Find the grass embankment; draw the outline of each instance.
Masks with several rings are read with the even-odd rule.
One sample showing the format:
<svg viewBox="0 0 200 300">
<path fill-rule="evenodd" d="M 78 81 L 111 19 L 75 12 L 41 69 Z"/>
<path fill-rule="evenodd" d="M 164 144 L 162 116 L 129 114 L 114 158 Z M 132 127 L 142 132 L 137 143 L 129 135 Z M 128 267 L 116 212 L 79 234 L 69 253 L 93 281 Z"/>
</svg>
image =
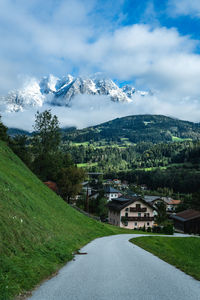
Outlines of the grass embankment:
<svg viewBox="0 0 200 300">
<path fill-rule="evenodd" d="M 161 258 L 163 260 L 175 266 L 183 271 L 188 274 L 199 280 L 200 280 L 200 238 L 192 237 L 185 238 L 179 237 L 172 237 L 174 238 L 166 237 L 138 237 L 140 238 L 135 238 L 131 240 L 131 242 Z"/>
<path fill-rule="evenodd" d="M 0 300 L 12 299 L 16 295 L 20 293 L 31 289 L 42 280 L 54 272 L 66 262 L 72 259 L 74 251 L 86 244 L 93 239 L 99 237 L 113 234 L 129 232 L 131 231 L 121 229 L 98 222 L 85 216 L 72 208 L 53 192 L 44 185 L 21 161 L 4 143 L 0 142 Z"/>
</svg>

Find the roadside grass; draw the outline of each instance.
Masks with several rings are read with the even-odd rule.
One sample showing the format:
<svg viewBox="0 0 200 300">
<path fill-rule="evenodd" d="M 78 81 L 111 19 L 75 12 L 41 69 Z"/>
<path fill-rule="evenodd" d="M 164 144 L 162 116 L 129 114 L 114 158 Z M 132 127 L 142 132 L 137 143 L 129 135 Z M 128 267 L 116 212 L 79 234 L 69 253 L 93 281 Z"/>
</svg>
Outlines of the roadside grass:
<svg viewBox="0 0 200 300">
<path fill-rule="evenodd" d="M 130 241 L 140 247 L 148 251 L 157 256 L 168 263 L 178 268 L 187 274 L 193 277 L 198 280 L 200 280 L 200 238 L 194 237 L 163 237 L 154 236 L 152 237 L 140 237 L 132 239 Z"/>
<path fill-rule="evenodd" d="M 138 233 L 137 231 L 127 230 L 119 228 L 106 224 L 98 222 L 82 214 L 68 205 L 58 196 L 41 182 L 4 143 L 0 142 L 0 299 L 3 300 L 13 299 L 16 295 L 30 290 L 40 282 L 58 270 L 60 267 L 73 258 L 73 253 L 95 238 L 116 234 L 125 233 Z"/>
</svg>

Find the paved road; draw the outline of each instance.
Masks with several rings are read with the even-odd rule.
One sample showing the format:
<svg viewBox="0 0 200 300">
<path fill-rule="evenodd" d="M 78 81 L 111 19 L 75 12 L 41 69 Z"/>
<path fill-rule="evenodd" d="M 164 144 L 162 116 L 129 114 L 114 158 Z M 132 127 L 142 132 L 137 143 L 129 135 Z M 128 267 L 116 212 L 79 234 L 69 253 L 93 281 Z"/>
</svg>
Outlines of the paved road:
<svg viewBox="0 0 200 300">
<path fill-rule="evenodd" d="M 138 235 L 119 235 L 101 238 L 95 240 L 80 250 L 89 253 L 86 255 L 76 255 L 75 259 L 62 268 L 57 276 L 41 285 L 39 289 L 34 292 L 30 300 L 133 300 L 200 300 L 200 282 L 185 274 L 179 270 L 129 242 L 130 238 L 140 236 Z"/>
</svg>

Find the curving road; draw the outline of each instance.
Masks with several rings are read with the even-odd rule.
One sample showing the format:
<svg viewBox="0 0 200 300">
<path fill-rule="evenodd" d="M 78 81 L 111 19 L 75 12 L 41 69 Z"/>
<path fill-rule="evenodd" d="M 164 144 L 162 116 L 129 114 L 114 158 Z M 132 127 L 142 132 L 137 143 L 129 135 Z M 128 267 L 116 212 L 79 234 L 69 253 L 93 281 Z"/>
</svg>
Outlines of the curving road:
<svg viewBox="0 0 200 300">
<path fill-rule="evenodd" d="M 143 235 L 117 235 L 96 239 L 80 250 L 89 253 L 86 255 L 75 255 L 75 261 L 70 262 L 64 267 L 60 271 L 58 275 L 41 285 L 37 290 L 33 292 L 33 296 L 28 299 L 35 300 L 133 300 L 200 300 L 200 282 L 196 280 L 144 250 L 129 242 L 129 239 Z"/>
</svg>

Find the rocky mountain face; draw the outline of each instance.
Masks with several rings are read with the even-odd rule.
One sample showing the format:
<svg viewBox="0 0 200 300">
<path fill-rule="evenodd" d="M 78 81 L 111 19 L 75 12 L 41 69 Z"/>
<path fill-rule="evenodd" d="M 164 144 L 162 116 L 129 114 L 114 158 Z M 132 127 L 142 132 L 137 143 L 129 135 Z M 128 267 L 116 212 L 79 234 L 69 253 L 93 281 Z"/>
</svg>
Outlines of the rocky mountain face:
<svg viewBox="0 0 200 300">
<path fill-rule="evenodd" d="M 44 77 L 40 80 L 32 79 L 23 89 L 10 91 L 8 95 L 0 99 L 5 111 L 22 111 L 31 107 L 42 107 L 46 103 L 53 106 L 71 106 L 75 97 L 79 95 L 99 95 L 109 97 L 111 101 L 120 102 L 129 102 L 133 101 L 136 95 L 145 96 L 149 94 L 149 92 L 137 91 L 134 87 L 126 85 L 121 88 L 110 79 L 104 79 L 97 77 L 89 78 L 91 77 L 75 77 L 68 75 L 62 78 L 57 78 L 52 75 L 48 75 L 50 76 Z"/>
</svg>

